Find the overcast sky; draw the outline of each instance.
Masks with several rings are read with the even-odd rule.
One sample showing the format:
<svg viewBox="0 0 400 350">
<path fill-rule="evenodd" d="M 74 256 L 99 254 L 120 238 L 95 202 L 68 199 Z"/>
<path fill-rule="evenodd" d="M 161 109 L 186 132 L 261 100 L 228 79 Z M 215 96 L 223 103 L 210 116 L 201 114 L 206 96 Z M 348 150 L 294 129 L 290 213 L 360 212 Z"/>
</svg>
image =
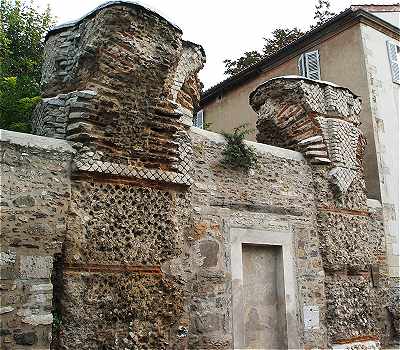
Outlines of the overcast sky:
<svg viewBox="0 0 400 350">
<path fill-rule="evenodd" d="M 207 58 L 206 65 L 200 73 L 200 77 L 206 88 L 214 85 L 224 79 L 224 65 L 222 61 L 226 58 L 236 58 L 246 51 L 263 48 L 263 37 L 267 36 L 273 29 L 296 26 L 306 31 L 313 21 L 314 7 L 317 0 L 249 0 L 245 1 L 227 0 L 147 0 L 140 3 L 155 10 L 179 26 L 183 31 L 183 38 L 204 46 Z M 76 19 L 80 17 L 106 0 L 35 0 L 42 8 L 48 3 L 57 19 L 57 24 Z M 374 3 L 385 4 L 395 3 L 395 0 L 382 0 L 378 1 L 366 0 L 330 0 L 333 12 L 339 12 L 347 8 L 352 4 Z"/>
</svg>

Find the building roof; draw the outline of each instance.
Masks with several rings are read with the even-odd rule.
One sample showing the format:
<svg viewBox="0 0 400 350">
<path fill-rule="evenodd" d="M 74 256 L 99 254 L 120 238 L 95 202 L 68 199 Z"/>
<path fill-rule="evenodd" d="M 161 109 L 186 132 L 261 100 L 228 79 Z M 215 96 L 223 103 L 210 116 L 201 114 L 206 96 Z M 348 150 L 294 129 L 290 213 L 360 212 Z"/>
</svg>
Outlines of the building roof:
<svg viewBox="0 0 400 350">
<path fill-rule="evenodd" d="M 356 5 L 354 9 L 351 7 L 340 13 L 321 25 L 307 32 L 298 39 L 290 43 L 281 49 L 234 75 L 211 87 L 202 94 L 200 105 L 203 106 L 212 101 L 225 92 L 230 90 L 256 77 L 264 71 L 278 64 L 289 55 L 294 54 L 309 44 L 328 34 L 337 32 L 342 30 L 345 25 L 353 23 L 363 22 L 377 26 L 388 30 L 398 36 L 400 36 L 400 28 L 399 28 L 369 12 L 370 11 L 378 12 L 375 8 L 382 6 L 389 8 L 398 5 L 357 5 L 360 7 L 374 7 L 374 10 L 367 11 L 361 8 Z"/>
<path fill-rule="evenodd" d="M 352 5 L 350 8 L 354 11 L 361 9 L 370 12 L 399 12 L 400 10 L 400 4 L 398 3 L 396 4 L 382 4 L 378 5 L 376 4 L 372 4 Z"/>
</svg>

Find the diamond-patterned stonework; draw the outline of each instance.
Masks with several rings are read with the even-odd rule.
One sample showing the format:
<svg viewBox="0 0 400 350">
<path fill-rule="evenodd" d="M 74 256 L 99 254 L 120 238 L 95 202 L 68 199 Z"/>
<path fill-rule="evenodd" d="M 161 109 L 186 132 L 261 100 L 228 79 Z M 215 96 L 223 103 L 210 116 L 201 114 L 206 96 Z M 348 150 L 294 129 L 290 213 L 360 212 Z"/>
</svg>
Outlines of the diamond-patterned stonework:
<svg viewBox="0 0 400 350">
<path fill-rule="evenodd" d="M 259 133 L 256 138 L 260 142 L 301 151 L 311 164 L 320 165 L 328 165 L 332 167 L 329 173 L 330 180 L 335 186 L 340 195 L 344 194 L 352 183 L 360 167 L 365 145 L 364 138 L 358 128 L 360 123 L 358 116 L 361 110 L 361 100 L 349 90 L 330 83 L 312 80 L 301 77 L 283 77 L 270 80 L 259 86 L 250 96 L 250 104 L 259 115 L 257 126 Z"/>
<path fill-rule="evenodd" d="M 353 181 L 359 169 L 359 163 L 357 160 L 357 148 L 361 134 L 361 131 L 351 123 L 338 119 L 318 117 L 316 118 L 321 128 L 324 140 L 328 150 L 330 160 L 335 167 L 329 172 L 329 175 L 332 183 L 339 189 L 340 193 L 345 193 Z"/>
</svg>

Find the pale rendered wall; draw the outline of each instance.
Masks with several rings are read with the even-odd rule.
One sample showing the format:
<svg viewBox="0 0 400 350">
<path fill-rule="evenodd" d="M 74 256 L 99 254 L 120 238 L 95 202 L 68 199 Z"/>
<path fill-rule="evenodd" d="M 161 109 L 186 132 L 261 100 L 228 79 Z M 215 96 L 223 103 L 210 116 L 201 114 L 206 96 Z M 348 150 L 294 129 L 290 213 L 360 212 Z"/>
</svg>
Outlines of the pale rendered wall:
<svg viewBox="0 0 400 350">
<path fill-rule="evenodd" d="M 398 182 L 399 174 L 399 96 L 400 86 L 392 81 L 391 71 L 388 58 L 387 46 L 386 42 L 389 40 L 400 45 L 399 41 L 397 41 L 374 29 L 362 24 L 361 29 L 367 70 L 370 93 L 370 99 L 364 103 L 370 103 L 375 126 L 375 141 L 379 166 L 380 186 L 384 211 L 385 225 L 385 230 L 387 234 L 387 239 L 390 269 L 391 276 L 399 276 L 399 234 L 398 230 L 399 224 L 398 218 L 399 212 L 399 186 Z"/>
<path fill-rule="evenodd" d="M 359 24 L 354 26 L 322 42 L 306 48 L 293 57 L 282 63 L 277 67 L 271 69 L 261 74 L 258 78 L 248 82 L 226 93 L 221 98 L 210 103 L 204 107 L 206 123 L 211 123 L 210 131 L 218 132 L 228 130 L 247 122 L 251 128 L 255 128 L 256 115 L 249 106 L 248 102 L 249 94 L 261 83 L 271 78 L 284 75 L 294 75 L 298 74 L 297 62 L 300 55 L 304 52 L 318 49 L 320 53 L 321 79 L 329 81 L 348 88 L 361 97 L 363 101 L 369 101 L 369 93 L 363 56 L 360 29 Z M 367 186 L 370 198 L 379 199 L 379 183 L 372 122 L 370 104 L 364 103 L 360 116 L 362 123 L 361 128 L 368 141 L 365 158 L 365 170 Z M 255 140 L 255 131 L 248 139 Z"/>
<path fill-rule="evenodd" d="M 372 12 L 374 15 L 398 27 L 400 26 L 400 16 L 399 12 Z"/>
</svg>

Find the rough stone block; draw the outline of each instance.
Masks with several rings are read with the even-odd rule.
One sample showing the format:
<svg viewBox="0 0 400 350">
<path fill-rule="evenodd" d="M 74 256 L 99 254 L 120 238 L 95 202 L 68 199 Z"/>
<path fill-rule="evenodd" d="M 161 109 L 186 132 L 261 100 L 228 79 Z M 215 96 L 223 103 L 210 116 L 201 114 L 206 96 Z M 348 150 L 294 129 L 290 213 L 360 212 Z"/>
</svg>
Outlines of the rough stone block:
<svg viewBox="0 0 400 350">
<path fill-rule="evenodd" d="M 14 309 L 14 308 L 10 306 L 2 306 L 4 307 L 0 307 L 0 314 L 4 314 L 9 313 L 15 310 Z"/>
<path fill-rule="evenodd" d="M 22 322 L 33 326 L 44 325 L 48 325 L 52 324 L 53 320 L 53 317 L 51 313 L 46 313 L 48 314 L 38 314 L 27 316 L 23 318 L 22 317 Z"/>
<path fill-rule="evenodd" d="M 367 216 L 357 216 L 346 213 L 320 211 L 317 218 L 319 230 L 320 242 L 320 249 L 323 259 L 325 268 L 329 270 L 340 270 L 348 268 L 352 270 L 368 270 L 370 266 L 379 263 L 379 257 L 384 247 L 384 237 L 382 232 L 369 230 L 369 224 L 370 218 Z"/>
<path fill-rule="evenodd" d="M 49 279 L 51 276 L 53 265 L 53 256 L 21 256 L 20 261 L 20 272 L 21 278 L 38 278 Z"/>
<path fill-rule="evenodd" d="M 34 206 L 36 202 L 34 197 L 30 195 L 22 195 L 24 196 L 20 196 L 13 200 L 13 204 L 17 207 L 32 207 Z"/>
<path fill-rule="evenodd" d="M 11 250 L 7 250 L 7 251 L 0 252 L 0 266 L 12 266 L 15 264 L 16 260 L 16 252 Z"/>
<path fill-rule="evenodd" d="M 25 332 L 21 333 L 18 333 L 14 334 L 14 339 L 17 345 L 34 345 L 37 343 L 38 339 L 38 338 L 35 332 Z"/>
</svg>

